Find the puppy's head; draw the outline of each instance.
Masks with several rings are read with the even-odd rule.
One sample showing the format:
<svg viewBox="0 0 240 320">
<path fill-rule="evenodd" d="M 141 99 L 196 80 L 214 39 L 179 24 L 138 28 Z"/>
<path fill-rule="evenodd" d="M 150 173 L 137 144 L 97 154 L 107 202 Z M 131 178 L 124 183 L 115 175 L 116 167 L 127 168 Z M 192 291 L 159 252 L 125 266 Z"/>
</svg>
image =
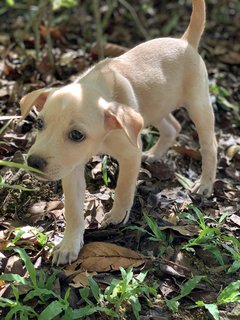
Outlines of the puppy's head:
<svg viewBox="0 0 240 320">
<path fill-rule="evenodd" d="M 20 101 L 22 116 L 25 117 L 34 105 L 39 113 L 36 124 L 38 132 L 35 143 L 29 151 L 27 161 L 30 166 L 40 170 L 45 174 L 38 178 L 46 180 L 57 180 L 62 178 L 71 172 L 76 166 L 85 164 L 92 156 L 100 151 L 105 138 L 111 130 L 123 130 L 131 144 L 139 148 L 138 142 L 139 134 L 143 126 L 143 122 L 142 118 L 139 114 L 128 107 L 116 103 L 105 101 L 95 89 L 86 84 L 74 83 L 58 89 L 54 88 L 37 90 L 26 95 Z"/>
</svg>

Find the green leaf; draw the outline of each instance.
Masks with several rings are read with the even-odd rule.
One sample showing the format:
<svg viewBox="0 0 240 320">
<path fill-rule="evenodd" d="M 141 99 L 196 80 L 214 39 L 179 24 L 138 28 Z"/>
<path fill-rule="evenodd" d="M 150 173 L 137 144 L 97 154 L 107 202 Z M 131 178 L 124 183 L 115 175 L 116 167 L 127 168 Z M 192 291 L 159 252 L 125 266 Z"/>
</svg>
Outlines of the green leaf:
<svg viewBox="0 0 240 320">
<path fill-rule="evenodd" d="M 95 313 L 96 312 L 101 311 L 101 308 L 99 307 L 95 307 L 88 305 L 88 306 L 78 309 L 76 309 L 72 310 L 71 319 L 72 320 L 76 319 L 80 319 Z"/>
<path fill-rule="evenodd" d="M 79 290 L 81 296 L 84 300 L 88 298 L 89 297 L 90 289 L 89 287 L 85 287 L 80 289 Z"/>
<path fill-rule="evenodd" d="M 27 294 L 24 299 L 24 301 L 27 301 L 33 299 L 35 297 L 39 297 L 39 298 L 44 300 L 43 297 L 54 297 L 58 299 L 60 298 L 57 294 L 52 291 L 47 289 L 41 288 L 36 287 L 36 288 L 27 293 Z"/>
<path fill-rule="evenodd" d="M 77 4 L 77 0 L 51 0 L 53 8 L 53 10 L 56 10 L 62 7 L 69 8 L 75 6 Z"/>
<path fill-rule="evenodd" d="M 15 4 L 15 0 L 6 0 L 7 5 L 10 6 L 14 6 Z"/>
<path fill-rule="evenodd" d="M 134 231 L 135 230 L 145 233 L 148 231 L 146 230 L 142 227 L 136 226 L 129 226 L 122 229 L 125 230 L 133 230 Z"/>
<path fill-rule="evenodd" d="M 38 191 L 40 189 L 36 188 L 29 188 L 24 186 L 18 185 L 13 185 L 5 183 L 0 183 L 0 187 L 3 188 L 12 189 L 26 191 L 30 191 L 30 192 L 34 191 Z"/>
<path fill-rule="evenodd" d="M 8 161 L 0 160 L 0 166 L 4 166 L 16 168 L 34 172 L 39 174 L 43 174 L 43 172 L 39 170 L 29 166 L 28 165 L 19 163 L 13 162 Z"/>
<path fill-rule="evenodd" d="M 220 219 L 219 220 L 220 225 L 229 215 L 229 212 L 223 212 L 221 215 Z"/>
<path fill-rule="evenodd" d="M 57 301 L 52 301 L 41 313 L 39 316 L 38 320 L 44 320 L 49 319 L 47 320 L 53 319 L 62 312 L 65 306 L 59 301 L 55 300 Z"/>
<path fill-rule="evenodd" d="M 215 256 L 217 260 L 220 264 L 221 266 L 225 266 L 224 260 L 223 259 L 223 255 L 221 251 L 216 247 L 216 244 L 212 243 L 214 244 L 208 244 L 204 245 L 204 250 L 208 250 L 209 251 Z"/>
<path fill-rule="evenodd" d="M 219 316 L 219 312 L 217 304 L 204 304 L 204 306 L 209 312 L 213 317 L 214 320 L 218 320 L 220 319 Z"/>
<path fill-rule="evenodd" d="M 148 216 L 146 212 L 144 212 L 144 217 L 147 223 L 153 234 L 158 240 L 165 241 L 165 236 L 164 232 L 161 231 L 158 226 L 156 222 Z"/>
<path fill-rule="evenodd" d="M 136 278 L 141 284 L 145 279 L 147 275 L 148 272 L 146 270 L 145 272 L 141 272 Z"/>
<path fill-rule="evenodd" d="M 131 281 L 133 278 L 133 268 L 131 267 L 129 267 L 126 273 L 126 284 L 128 285 Z"/>
<path fill-rule="evenodd" d="M 226 241 L 231 241 L 239 250 L 240 248 L 240 243 L 238 239 L 232 236 L 227 236 L 223 235 L 222 238 L 222 239 Z"/>
<path fill-rule="evenodd" d="M 0 298 L 0 307 L 11 307 L 11 308 L 16 305 L 17 305 L 17 302 L 13 300 L 7 298 L 1 297 Z"/>
<path fill-rule="evenodd" d="M 138 298 L 135 296 L 131 296 L 129 299 L 130 302 L 132 307 L 133 312 L 137 320 L 141 319 L 140 318 L 139 313 L 141 310 L 141 304 L 139 302 Z"/>
<path fill-rule="evenodd" d="M 105 155 L 102 160 L 102 174 L 103 180 L 105 185 L 108 186 L 108 178 L 107 163 L 107 158 L 109 158 Z"/>
<path fill-rule="evenodd" d="M 99 287 L 96 281 L 91 277 L 89 277 L 88 280 L 90 287 L 94 297 L 97 302 L 100 300 L 100 292 Z"/>
<path fill-rule="evenodd" d="M 240 301 L 240 280 L 233 282 L 223 289 L 217 298 L 217 304 L 219 305 L 234 302 Z"/>
<path fill-rule="evenodd" d="M 175 173 L 176 178 L 178 181 L 185 189 L 190 190 L 191 190 L 193 186 L 193 182 L 189 179 L 178 173 Z"/>
<path fill-rule="evenodd" d="M 197 216 L 199 220 L 199 222 L 198 222 L 200 227 L 204 230 L 206 227 L 206 225 L 204 219 L 203 213 L 196 207 L 192 205 L 190 205 L 189 208 L 190 208 L 194 211 Z"/>
<path fill-rule="evenodd" d="M 11 308 L 11 309 L 8 313 L 5 318 L 5 320 L 9 320 L 16 319 L 25 320 L 29 319 L 28 315 L 31 316 L 35 316 L 35 318 L 38 318 L 38 314 L 36 313 L 32 307 L 19 304 L 18 303 L 15 307 Z M 13 317 L 13 316 L 18 314 L 19 312 L 20 316 L 21 317 Z"/>
<path fill-rule="evenodd" d="M 181 288 L 180 293 L 177 297 L 173 298 L 174 300 L 178 300 L 183 297 L 187 296 L 192 290 L 196 288 L 197 284 L 204 279 L 205 281 L 207 277 L 205 276 L 195 276 L 185 282 Z"/>
<path fill-rule="evenodd" d="M 14 243 L 14 244 L 19 240 L 20 240 L 23 234 L 25 234 L 25 231 L 21 229 L 16 229 L 18 228 L 14 229 L 18 232 L 17 233 L 15 237 L 14 238 L 13 240 L 12 238 L 12 243 Z"/>
<path fill-rule="evenodd" d="M 19 254 L 25 265 L 31 279 L 32 283 L 34 287 L 37 287 L 36 270 L 29 257 L 25 251 L 24 249 L 20 248 L 13 248 L 13 250 Z"/>
<path fill-rule="evenodd" d="M 16 281 L 18 283 L 20 283 L 24 285 L 29 285 L 29 281 L 23 277 L 17 274 L 2 274 L 4 275 L 0 275 L 0 280 L 1 280 L 9 282 Z"/>
<path fill-rule="evenodd" d="M 234 273 L 240 269 L 240 261 L 234 261 L 232 265 L 228 270 L 227 273 Z"/>
<path fill-rule="evenodd" d="M 16 302 L 17 304 L 19 300 L 19 292 L 18 288 L 16 288 L 12 283 L 11 286 Z"/>
<path fill-rule="evenodd" d="M 168 300 L 166 297 L 165 300 L 167 306 L 171 311 L 175 313 L 178 312 L 179 302 L 175 300 L 171 299 L 172 300 Z"/>
</svg>

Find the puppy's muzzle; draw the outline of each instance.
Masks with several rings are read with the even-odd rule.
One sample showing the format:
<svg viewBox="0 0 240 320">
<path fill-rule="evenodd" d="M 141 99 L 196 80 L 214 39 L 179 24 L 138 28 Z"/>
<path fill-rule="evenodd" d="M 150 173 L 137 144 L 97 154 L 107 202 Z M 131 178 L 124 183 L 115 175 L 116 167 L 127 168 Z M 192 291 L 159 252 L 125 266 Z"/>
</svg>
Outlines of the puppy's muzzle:
<svg viewBox="0 0 240 320">
<path fill-rule="evenodd" d="M 41 171 L 44 171 L 47 165 L 47 164 L 46 160 L 40 157 L 40 156 L 35 155 L 31 155 L 27 158 L 27 162 L 28 166 L 30 166 Z"/>
</svg>

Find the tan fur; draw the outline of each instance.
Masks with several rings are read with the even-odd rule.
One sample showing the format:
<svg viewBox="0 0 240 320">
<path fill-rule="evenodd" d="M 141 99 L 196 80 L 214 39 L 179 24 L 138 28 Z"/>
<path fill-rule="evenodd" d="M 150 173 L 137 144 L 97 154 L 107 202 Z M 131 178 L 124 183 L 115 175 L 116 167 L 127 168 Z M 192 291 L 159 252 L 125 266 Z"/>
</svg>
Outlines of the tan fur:
<svg viewBox="0 0 240 320">
<path fill-rule="evenodd" d="M 140 133 L 144 126 L 153 125 L 160 131 L 160 139 L 153 148 L 146 152 L 143 156 L 147 161 L 153 161 L 158 159 L 167 151 L 180 131 L 181 126 L 171 113 L 177 108 L 184 106 L 195 124 L 198 133 L 202 156 L 202 174 L 200 180 L 196 182 L 193 191 L 210 195 L 215 177 L 217 156 L 217 146 L 214 133 L 214 117 L 208 90 L 208 77 L 204 62 L 196 50 L 205 24 L 205 5 L 203 0 L 193 0 L 193 11 L 190 23 L 182 39 L 164 38 L 155 39 L 139 45 L 118 58 L 104 60 L 83 74 L 75 83 L 59 88 L 38 90 L 23 97 L 20 102 L 23 116 L 27 114 L 35 104 L 40 112 L 39 117 L 44 121 L 44 126 L 39 132 L 35 143 L 29 151 L 28 160 L 30 164 L 43 170 L 44 174 L 39 177 L 44 180 L 53 180 L 62 179 L 65 201 L 66 230 L 63 240 L 54 253 L 53 262 L 58 264 L 69 263 L 76 259 L 83 244 L 84 224 L 83 206 L 85 185 L 84 176 L 84 166 L 91 156 L 98 153 L 106 153 L 118 160 L 120 169 L 117 186 L 115 192 L 115 199 L 112 210 L 106 215 L 102 225 L 117 224 L 123 221 L 127 222 L 133 201 L 136 182 L 142 158 Z M 81 142 L 74 142 L 69 138 L 69 134 L 73 129 L 84 133 L 85 137 Z"/>
</svg>

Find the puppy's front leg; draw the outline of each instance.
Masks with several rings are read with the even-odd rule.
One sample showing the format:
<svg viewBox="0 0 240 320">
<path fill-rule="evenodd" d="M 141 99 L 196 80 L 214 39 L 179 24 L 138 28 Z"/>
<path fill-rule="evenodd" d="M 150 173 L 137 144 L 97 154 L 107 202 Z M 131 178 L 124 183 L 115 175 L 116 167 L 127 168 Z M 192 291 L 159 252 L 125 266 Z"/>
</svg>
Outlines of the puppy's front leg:
<svg viewBox="0 0 240 320">
<path fill-rule="evenodd" d="M 118 160 L 119 166 L 119 173 L 116 190 L 115 189 L 114 203 L 112 208 L 110 212 L 106 214 L 103 221 L 101 226 L 105 227 L 110 224 L 114 224 L 114 225 L 118 224 L 122 222 L 126 224 L 129 218 L 130 212 L 133 202 L 136 183 L 137 178 L 139 171 L 141 163 L 141 150 L 137 150 L 135 149 L 132 153 L 130 157 L 126 159 L 126 158 L 119 156 L 113 156 Z"/>
<path fill-rule="evenodd" d="M 62 179 L 62 183 L 63 187 L 65 202 L 65 211 L 66 227 L 63 240 L 61 242 L 56 248 L 53 254 L 53 263 L 58 264 L 56 265 L 70 263 L 77 259 L 80 250 L 83 244 L 84 226 L 84 215 L 83 210 L 85 190 L 86 182 L 85 184 L 84 170 L 84 166 L 79 166 L 72 171 L 69 175 Z"/>
</svg>

